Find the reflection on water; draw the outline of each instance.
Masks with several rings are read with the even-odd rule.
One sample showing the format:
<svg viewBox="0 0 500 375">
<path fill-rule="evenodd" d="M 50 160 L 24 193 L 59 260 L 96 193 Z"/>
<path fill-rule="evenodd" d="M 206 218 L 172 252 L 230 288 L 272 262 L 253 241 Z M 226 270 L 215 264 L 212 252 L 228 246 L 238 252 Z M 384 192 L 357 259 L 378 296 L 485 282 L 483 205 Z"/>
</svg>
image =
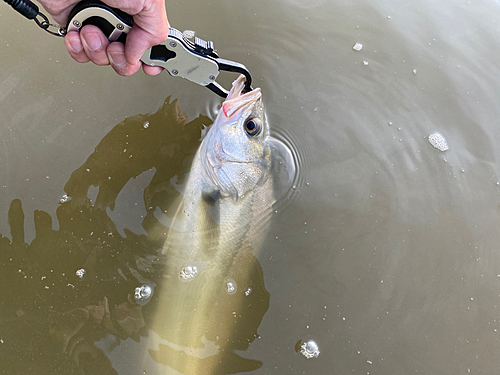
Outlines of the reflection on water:
<svg viewBox="0 0 500 375">
<path fill-rule="evenodd" d="M 500 42 L 499 2 L 459 0 L 372 1 L 276 0 L 203 2 L 188 0 L 166 4 L 174 27 L 195 30 L 198 37 L 214 41 L 222 57 L 246 64 L 264 94 L 268 119 L 274 131 L 287 135 L 300 157 L 291 203 L 285 201 L 258 258 L 266 286 L 260 290 L 264 298 L 270 295 L 269 307 L 258 329 L 259 337 L 239 356 L 260 361 L 263 365 L 251 373 L 264 374 L 492 374 L 499 368 L 500 262 L 500 146 L 500 103 L 498 49 Z M 151 317 L 161 295 L 157 274 L 163 261 L 157 259 L 164 227 L 174 215 L 163 202 L 173 200 L 183 182 L 204 120 L 182 132 L 159 133 L 131 151 L 130 144 L 156 126 L 149 116 L 140 117 L 128 133 L 110 129 L 127 116 L 155 112 L 168 93 L 174 93 L 191 120 L 201 113 L 212 115 L 220 100 L 203 88 L 170 76 L 147 77 L 140 74 L 125 80 L 102 68 L 72 63 L 60 42 L 24 26 L 7 5 L 0 12 L 3 27 L 0 78 L 0 232 L 9 239 L 1 237 L 1 292 L 0 363 L 26 370 L 44 360 L 32 354 L 56 344 L 37 345 L 34 336 L 48 338 L 51 318 L 54 332 L 66 331 L 67 346 L 76 357 L 78 345 L 94 341 L 120 375 L 138 374 L 124 359 L 162 357 L 161 353 L 179 351 L 182 347 L 151 326 Z M 140 309 L 145 323 L 138 338 L 133 332 L 142 322 L 131 313 L 136 286 L 155 283 L 153 299 Z M 47 349 L 46 373 L 68 373 L 63 366 L 76 366 L 61 353 L 65 341 L 59 338 L 59 349 Z M 322 354 L 308 361 L 294 344 L 315 341 Z M 55 212 L 65 181 L 72 200 L 63 204 Z M 119 327 L 120 337 L 105 329 L 107 305 L 114 328 Z M 87 327 L 71 341 L 81 316 L 87 316 Z M 179 146 L 167 146 L 170 138 L 190 135 L 190 140 L 177 140 Z M 54 243 L 33 251 L 42 237 Z M 105 136 L 110 144 L 91 154 Z M 157 369 L 146 362 L 137 366 L 153 373 Z M 447 143 L 432 137 L 436 149 L 428 138 L 437 131 Z M 81 268 L 88 270 L 81 280 L 74 273 Z M 133 168 L 134 159 L 143 155 L 143 161 Z M 352 49 L 356 42 L 363 46 L 359 52 Z M 237 294 L 245 289 L 237 280 Z M 130 257 L 131 246 L 140 256 Z M 249 298 L 260 292 L 253 286 Z"/>
<path fill-rule="evenodd" d="M 165 311 L 157 307 L 175 301 L 175 291 L 162 285 L 173 275 L 165 274 L 165 257 L 162 253 L 167 228 L 157 220 L 154 213 L 159 208 L 167 216 L 174 215 L 169 206 L 179 194 L 175 187 L 183 184 L 200 139 L 201 131 L 212 122 L 204 115 L 188 122 L 186 114 L 180 114 L 177 100 L 167 98 L 164 105 L 154 114 L 133 116 L 120 123 L 106 135 L 83 165 L 73 172 L 65 187 L 66 196 L 60 201 L 57 210 L 58 230 L 53 229 L 52 217 L 44 211 L 36 211 L 34 217 L 36 236 L 30 244 L 25 243 L 25 219 L 21 199 L 12 200 L 8 214 L 11 241 L 3 235 L 0 239 L 0 266 L 2 313 L 2 330 L 0 334 L 3 353 L 10 361 L 2 362 L 6 373 L 89 374 L 116 374 L 120 365 L 113 365 L 108 357 L 125 339 L 137 343 L 135 353 L 127 363 L 128 371 L 155 373 L 163 364 L 180 371 L 194 361 L 201 362 L 193 366 L 211 367 L 218 373 L 233 373 L 255 369 L 262 365 L 259 361 L 244 358 L 234 352 L 244 350 L 258 336 L 257 328 L 269 305 L 269 293 L 265 290 L 261 266 L 250 252 L 243 252 L 237 272 L 250 275 L 248 287 L 253 293 L 246 295 L 243 286 L 234 296 L 224 293 L 210 304 L 211 330 L 199 333 L 200 345 L 212 346 L 212 352 L 192 347 L 189 354 L 180 342 L 171 341 L 183 336 L 173 334 L 180 329 L 185 329 L 200 302 L 197 298 L 190 301 L 190 306 L 175 307 L 181 316 L 165 316 Z M 121 193 L 136 196 L 125 188 L 128 181 L 151 169 L 156 171 L 144 192 L 144 199 L 126 204 L 145 206 L 141 224 L 146 234 L 137 234 L 123 226 L 123 237 L 109 215 Z M 140 342 L 147 342 L 150 335 L 152 340 L 147 351 L 142 352 Z M 92 201 L 88 196 L 91 187 L 99 189 Z M 227 330 L 226 321 L 232 321 L 231 329 Z M 176 184 L 170 182 L 175 176 Z M 223 345 L 225 352 L 218 350 Z"/>
</svg>

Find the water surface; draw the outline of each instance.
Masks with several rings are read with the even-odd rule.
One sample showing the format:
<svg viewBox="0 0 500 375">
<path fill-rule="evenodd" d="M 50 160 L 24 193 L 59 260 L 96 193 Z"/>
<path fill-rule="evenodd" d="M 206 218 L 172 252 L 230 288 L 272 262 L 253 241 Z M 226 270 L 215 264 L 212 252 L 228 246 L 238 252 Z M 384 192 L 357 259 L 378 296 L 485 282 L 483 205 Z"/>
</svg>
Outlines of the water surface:
<svg viewBox="0 0 500 375">
<path fill-rule="evenodd" d="M 269 294 L 269 307 L 262 305 L 255 322 L 258 335 L 238 356 L 258 365 L 255 374 L 395 374 L 494 373 L 499 364 L 498 316 L 500 261 L 498 253 L 500 218 L 499 122 L 500 94 L 498 88 L 499 2 L 439 1 L 285 1 L 259 2 L 168 2 L 170 24 L 179 29 L 195 29 L 199 37 L 213 40 L 222 57 L 245 63 L 263 91 L 269 121 L 275 134 L 292 145 L 299 161 L 299 174 L 290 201 L 280 207 L 258 260 L 263 284 L 261 291 Z M 139 74 L 129 78 L 118 77 L 109 69 L 75 63 L 66 55 L 62 41 L 46 34 L 4 5 L 0 10 L 3 27 L 0 81 L 0 190 L 0 274 L 2 279 L 0 353 L 4 373 L 69 374 L 82 367 L 88 373 L 134 374 L 149 370 L 146 349 L 159 344 L 145 307 L 142 311 L 130 299 L 135 287 L 155 274 L 147 262 L 152 251 L 162 246 L 148 225 L 156 210 L 177 195 L 202 130 L 214 117 L 221 100 L 205 89 L 165 74 L 154 78 Z M 297 341 L 315 339 L 322 354 L 309 361 L 294 350 Z M 450 149 L 444 153 L 431 146 L 426 137 L 437 131 L 445 137 Z M 226 373 L 252 369 L 237 364 Z M 82 280 L 74 274 L 80 267 L 88 271 Z M 65 192 L 73 198 L 69 203 L 58 203 Z M 177 97 L 181 119 L 170 104 Z M 357 42 L 363 46 L 359 52 L 352 48 Z"/>
</svg>

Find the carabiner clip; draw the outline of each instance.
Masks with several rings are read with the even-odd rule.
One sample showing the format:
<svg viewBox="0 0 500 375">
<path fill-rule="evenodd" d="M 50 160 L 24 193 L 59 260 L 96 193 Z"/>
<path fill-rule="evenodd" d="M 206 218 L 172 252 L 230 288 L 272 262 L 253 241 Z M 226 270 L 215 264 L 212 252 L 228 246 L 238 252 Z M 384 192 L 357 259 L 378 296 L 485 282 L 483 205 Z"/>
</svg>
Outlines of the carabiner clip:
<svg viewBox="0 0 500 375">
<path fill-rule="evenodd" d="M 244 88 L 242 92 L 245 93 L 253 90 L 251 87 L 252 79 L 250 73 L 246 67 L 242 64 L 220 58 L 214 58 L 219 68 L 219 71 L 225 71 L 239 73 L 243 74 L 246 78 L 245 84 Z M 224 98 L 228 97 L 229 91 L 225 89 L 215 81 L 205 86 L 216 94 Z"/>
</svg>

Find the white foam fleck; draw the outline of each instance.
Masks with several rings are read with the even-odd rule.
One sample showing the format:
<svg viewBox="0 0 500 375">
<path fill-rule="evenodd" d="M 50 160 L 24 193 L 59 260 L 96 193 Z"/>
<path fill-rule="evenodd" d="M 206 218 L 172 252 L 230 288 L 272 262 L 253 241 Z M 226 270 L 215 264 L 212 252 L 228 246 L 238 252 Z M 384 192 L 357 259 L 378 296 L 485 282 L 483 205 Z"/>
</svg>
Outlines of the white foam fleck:
<svg viewBox="0 0 500 375">
<path fill-rule="evenodd" d="M 353 48 L 355 51 L 360 51 L 362 49 L 363 45 L 359 43 L 355 43 L 355 46 L 354 44 Z"/>
<path fill-rule="evenodd" d="M 140 300 L 148 298 L 150 295 L 151 297 L 152 290 L 150 286 L 148 285 L 143 285 L 139 287 L 136 287 L 135 290 L 135 298 L 136 300 Z"/>
<path fill-rule="evenodd" d="M 237 289 L 237 285 L 235 280 L 233 279 L 227 279 L 226 282 L 226 290 L 227 294 L 232 295 L 236 293 Z"/>
<path fill-rule="evenodd" d="M 71 199 L 71 197 L 66 194 L 65 194 L 59 199 L 59 203 L 61 204 L 69 202 Z"/>
<path fill-rule="evenodd" d="M 318 346 L 314 341 L 311 340 L 307 342 L 303 342 L 300 348 L 300 353 L 304 355 L 307 359 L 316 358 L 319 356 L 320 352 Z"/>
<path fill-rule="evenodd" d="M 148 283 L 135 288 L 135 292 L 134 295 L 135 301 L 138 305 L 143 306 L 147 304 L 151 299 L 152 297 L 154 292 L 154 288 L 155 284 L 153 283 Z"/>
<path fill-rule="evenodd" d="M 191 280 L 197 275 L 198 271 L 197 267 L 193 265 L 186 265 L 188 266 L 184 267 L 180 273 L 180 278 L 185 281 L 187 281 Z"/>
<path fill-rule="evenodd" d="M 82 269 L 77 270 L 76 272 L 76 276 L 80 278 L 83 278 L 85 274 L 85 269 L 82 268 Z"/>
<path fill-rule="evenodd" d="M 437 149 L 443 152 L 448 150 L 449 148 L 448 144 L 446 140 L 443 135 L 442 135 L 438 132 L 434 132 L 428 136 L 428 140 L 431 145 Z"/>
</svg>

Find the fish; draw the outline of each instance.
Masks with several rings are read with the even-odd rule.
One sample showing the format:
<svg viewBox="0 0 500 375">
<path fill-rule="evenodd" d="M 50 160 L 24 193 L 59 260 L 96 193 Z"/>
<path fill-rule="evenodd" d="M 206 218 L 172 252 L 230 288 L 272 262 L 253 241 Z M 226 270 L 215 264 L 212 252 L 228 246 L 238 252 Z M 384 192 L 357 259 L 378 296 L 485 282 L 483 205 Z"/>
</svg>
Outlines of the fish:
<svg viewBox="0 0 500 375">
<path fill-rule="evenodd" d="M 264 286 L 263 272 L 257 257 L 262 247 L 272 219 L 272 207 L 276 200 L 273 188 L 272 138 L 265 114 L 260 87 L 244 93 L 245 78 L 242 74 L 235 81 L 214 122 L 201 142 L 191 165 L 180 201 L 176 203 L 175 214 L 171 220 L 163 251 L 165 267 L 162 280 L 155 291 L 158 301 L 152 326 L 156 340 L 155 348 L 149 349 L 149 355 L 158 365 L 154 373 L 169 373 L 169 368 L 183 374 L 223 374 L 254 370 L 262 365 L 261 361 L 242 357 L 236 352 L 247 349 L 250 343 L 258 337 L 257 329 L 269 305 L 270 296 Z"/>
</svg>

